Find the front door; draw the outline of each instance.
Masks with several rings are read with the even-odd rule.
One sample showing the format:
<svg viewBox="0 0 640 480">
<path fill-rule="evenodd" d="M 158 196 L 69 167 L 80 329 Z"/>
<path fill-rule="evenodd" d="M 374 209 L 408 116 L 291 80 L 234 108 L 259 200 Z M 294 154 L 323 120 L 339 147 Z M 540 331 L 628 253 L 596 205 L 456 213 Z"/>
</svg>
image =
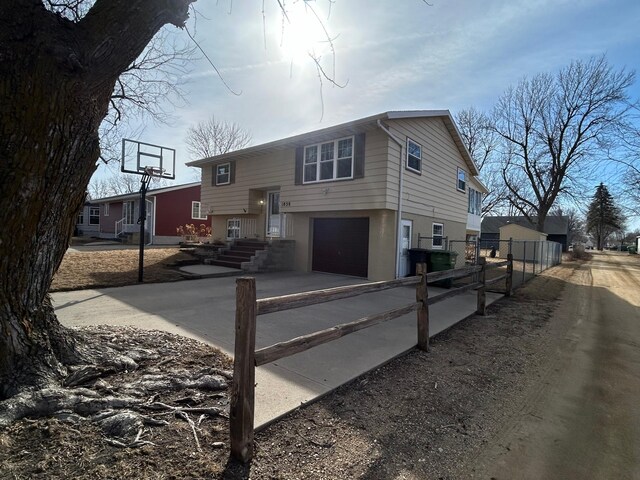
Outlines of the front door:
<svg viewBox="0 0 640 480">
<path fill-rule="evenodd" d="M 412 228 L 412 220 L 402 220 L 401 231 L 401 251 L 399 269 L 399 277 L 401 278 L 407 276 L 409 273 L 409 254 L 408 250 L 411 248 Z"/>
<path fill-rule="evenodd" d="M 280 191 L 275 191 L 273 192 L 268 192 L 267 213 L 267 220 L 266 237 L 281 237 L 281 230 L 280 201 Z"/>
</svg>

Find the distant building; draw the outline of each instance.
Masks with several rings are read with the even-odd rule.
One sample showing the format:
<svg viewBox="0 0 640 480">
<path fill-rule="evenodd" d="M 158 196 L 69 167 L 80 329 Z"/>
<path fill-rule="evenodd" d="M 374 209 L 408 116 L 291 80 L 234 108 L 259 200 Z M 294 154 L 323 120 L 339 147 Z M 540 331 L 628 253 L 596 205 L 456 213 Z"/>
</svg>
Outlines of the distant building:
<svg viewBox="0 0 640 480">
<path fill-rule="evenodd" d="M 79 236 L 98 236 L 100 229 L 100 209 L 98 205 L 90 201 L 86 201 L 76 218 L 76 224 L 74 232 L 74 235 Z"/>
<path fill-rule="evenodd" d="M 489 216 L 482 219 L 481 232 L 481 238 L 484 244 L 493 240 L 500 240 L 500 227 L 510 224 L 514 224 L 536 230 L 535 223 L 530 222 L 523 216 Z M 543 233 L 547 234 L 547 240 L 560 243 L 563 251 L 567 251 L 569 228 L 569 216 L 548 216 L 545 221 Z M 537 217 L 531 217 L 535 221 Z"/>
<path fill-rule="evenodd" d="M 200 201 L 200 181 L 188 184 L 157 188 L 148 190 L 146 196 L 146 206 L 145 237 L 147 244 L 178 244 L 183 238 L 176 233 L 177 226 L 188 224 L 211 226 L 211 222 L 206 211 Z M 95 234 L 101 238 L 121 239 L 124 243 L 137 243 L 139 232 L 140 193 L 131 193 L 92 200 L 98 215 L 98 223 L 99 231 Z"/>
</svg>

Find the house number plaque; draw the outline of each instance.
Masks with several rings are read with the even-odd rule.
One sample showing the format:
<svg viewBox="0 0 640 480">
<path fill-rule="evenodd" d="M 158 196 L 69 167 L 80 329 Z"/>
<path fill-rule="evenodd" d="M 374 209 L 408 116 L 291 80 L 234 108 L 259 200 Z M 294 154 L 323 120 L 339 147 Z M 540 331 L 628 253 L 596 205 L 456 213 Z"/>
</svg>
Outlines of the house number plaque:
<svg viewBox="0 0 640 480">
<path fill-rule="evenodd" d="M 281 207 L 289 207 L 291 206 L 291 202 L 289 201 L 282 201 L 281 203 Z"/>
</svg>

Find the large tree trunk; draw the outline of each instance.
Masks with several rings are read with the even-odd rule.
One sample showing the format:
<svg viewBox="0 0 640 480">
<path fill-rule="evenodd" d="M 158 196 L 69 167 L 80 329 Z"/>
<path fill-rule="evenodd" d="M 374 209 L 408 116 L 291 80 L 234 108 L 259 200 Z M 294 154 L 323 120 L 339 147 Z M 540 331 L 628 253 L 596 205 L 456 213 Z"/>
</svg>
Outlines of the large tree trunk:
<svg viewBox="0 0 640 480">
<path fill-rule="evenodd" d="M 58 322 L 49 301 L 48 294 L 52 278 L 66 251 L 76 216 L 84 202 L 87 186 L 99 155 L 98 128 L 107 111 L 114 83 L 119 75 L 140 53 L 159 28 L 169 22 L 179 26 L 186 20 L 188 7 L 192 0 L 98 0 L 84 19 L 77 23 L 70 22 L 44 9 L 40 0 L 22 0 L 0 4 L 0 192 L 0 326 L 0 401 L 26 389 L 48 385 L 65 374 L 65 365 L 79 360 L 74 339 Z"/>
</svg>

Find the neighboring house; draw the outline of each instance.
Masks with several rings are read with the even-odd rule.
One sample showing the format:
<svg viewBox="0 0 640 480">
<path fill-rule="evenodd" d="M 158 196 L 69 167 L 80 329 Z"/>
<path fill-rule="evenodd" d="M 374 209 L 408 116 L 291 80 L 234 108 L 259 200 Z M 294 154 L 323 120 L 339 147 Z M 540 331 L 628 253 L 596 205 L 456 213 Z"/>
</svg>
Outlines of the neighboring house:
<svg viewBox="0 0 640 480">
<path fill-rule="evenodd" d="M 146 210 L 147 216 L 145 224 L 145 240 L 147 244 L 178 244 L 182 239 L 176 232 L 176 228 L 181 225 L 190 224 L 211 226 L 211 222 L 207 217 L 207 212 L 203 210 L 200 201 L 200 195 L 201 187 L 199 182 L 154 189 L 149 189 L 146 194 Z M 98 199 L 91 201 L 100 207 L 100 223 L 99 237 L 104 238 L 119 238 L 125 241 L 137 242 L 139 238 L 139 215 L 140 193 L 132 193 Z"/>
<path fill-rule="evenodd" d="M 483 218 L 482 223 L 482 241 L 484 246 L 494 240 L 499 240 L 500 236 L 500 227 L 509 224 L 515 224 L 535 230 L 536 228 L 535 224 L 529 221 L 523 216 L 488 216 Z M 567 251 L 569 228 L 569 216 L 547 216 L 545 222 L 543 233 L 547 234 L 547 240 L 550 241 L 561 243 L 563 251 Z M 531 220 L 536 221 L 535 215 Z"/>
<path fill-rule="evenodd" d="M 444 237 L 463 240 L 469 235 L 478 235 L 480 228 L 481 195 L 487 190 L 476 178 L 478 170 L 465 146 L 448 110 L 436 111 L 392 111 L 307 133 L 189 163 L 202 169 L 202 202 L 211 213 L 214 235 L 224 230 L 227 240 L 243 238 L 274 240 L 286 239 L 295 241 L 294 269 L 301 271 L 317 271 L 350 275 L 380 280 L 406 275 L 408 271 L 407 249 L 417 245 L 417 236 L 434 237 L 427 248 L 442 249 Z"/>
<path fill-rule="evenodd" d="M 98 236 L 100 228 L 100 211 L 99 206 L 92 201 L 87 201 L 83 206 L 82 210 L 77 216 L 74 235 L 85 236 Z"/>
</svg>

